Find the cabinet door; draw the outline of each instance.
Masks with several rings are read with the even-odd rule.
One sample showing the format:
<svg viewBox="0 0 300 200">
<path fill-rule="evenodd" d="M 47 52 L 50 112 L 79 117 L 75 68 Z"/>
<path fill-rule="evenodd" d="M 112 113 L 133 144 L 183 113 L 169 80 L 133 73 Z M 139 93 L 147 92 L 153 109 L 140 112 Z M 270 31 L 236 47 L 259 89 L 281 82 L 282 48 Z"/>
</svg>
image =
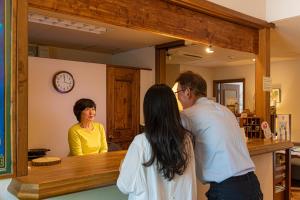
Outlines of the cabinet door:
<svg viewBox="0 0 300 200">
<path fill-rule="evenodd" d="M 125 68 L 113 66 L 108 66 L 107 69 L 107 131 L 108 141 L 119 145 L 123 149 L 127 149 L 132 140 L 139 130 L 139 118 L 140 110 L 139 112 L 140 102 L 140 73 L 139 69 Z"/>
</svg>

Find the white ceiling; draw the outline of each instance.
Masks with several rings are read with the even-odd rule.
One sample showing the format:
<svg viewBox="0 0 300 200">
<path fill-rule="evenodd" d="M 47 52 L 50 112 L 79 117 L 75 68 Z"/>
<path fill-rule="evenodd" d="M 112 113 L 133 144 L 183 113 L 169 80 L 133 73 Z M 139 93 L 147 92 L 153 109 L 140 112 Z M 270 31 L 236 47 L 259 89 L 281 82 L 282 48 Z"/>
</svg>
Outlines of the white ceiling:
<svg viewBox="0 0 300 200">
<path fill-rule="evenodd" d="M 101 23 L 97 22 L 97 25 L 100 25 L 108 29 L 108 32 L 99 35 L 99 34 L 90 33 L 41 24 L 29 22 L 29 42 L 35 44 L 52 46 L 84 50 L 104 53 L 115 54 L 131 50 L 169 42 L 177 40 L 177 39 L 164 36 L 148 32 L 134 30 Z M 236 51 L 228 49 L 213 47 L 215 51 L 212 55 L 205 52 L 206 45 L 200 44 L 191 44 L 184 47 L 169 50 L 168 53 L 170 55 L 167 60 L 167 64 L 179 64 L 210 67 L 230 66 L 239 65 L 253 64 L 252 60 L 255 56 L 254 54 Z M 300 57 L 300 16 L 274 22 L 277 27 L 271 31 L 271 55 L 272 61 L 278 61 L 295 59 Z"/>
</svg>

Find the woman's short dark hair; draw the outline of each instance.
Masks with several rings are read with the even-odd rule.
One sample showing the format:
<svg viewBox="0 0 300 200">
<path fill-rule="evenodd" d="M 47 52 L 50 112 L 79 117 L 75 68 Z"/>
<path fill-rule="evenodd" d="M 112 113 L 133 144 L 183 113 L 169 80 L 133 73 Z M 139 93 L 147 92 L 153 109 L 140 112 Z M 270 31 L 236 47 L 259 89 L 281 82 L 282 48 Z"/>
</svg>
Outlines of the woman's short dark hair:
<svg viewBox="0 0 300 200">
<path fill-rule="evenodd" d="M 74 106 L 73 107 L 73 111 L 79 123 L 81 120 L 81 113 L 84 109 L 89 108 L 95 108 L 96 110 L 96 105 L 94 101 L 90 99 L 87 99 L 84 98 L 77 100 Z"/>
<path fill-rule="evenodd" d="M 171 88 L 164 84 L 155 84 L 145 94 L 143 106 L 145 123 L 145 134 L 152 148 L 152 153 L 149 161 L 145 162 L 143 165 L 147 167 L 152 165 L 155 160 L 156 162 L 158 170 L 166 179 L 171 180 L 174 178 L 175 174 L 182 175 L 186 168 L 189 161 L 189 153 L 186 147 L 186 136 L 191 134 L 183 128 L 179 112 L 176 98 Z"/>
<path fill-rule="evenodd" d="M 182 87 L 182 89 L 190 88 L 196 96 L 207 96 L 207 85 L 205 79 L 203 78 L 199 75 L 190 71 L 186 71 L 188 72 L 181 73 L 175 82 L 178 82 Z"/>
</svg>

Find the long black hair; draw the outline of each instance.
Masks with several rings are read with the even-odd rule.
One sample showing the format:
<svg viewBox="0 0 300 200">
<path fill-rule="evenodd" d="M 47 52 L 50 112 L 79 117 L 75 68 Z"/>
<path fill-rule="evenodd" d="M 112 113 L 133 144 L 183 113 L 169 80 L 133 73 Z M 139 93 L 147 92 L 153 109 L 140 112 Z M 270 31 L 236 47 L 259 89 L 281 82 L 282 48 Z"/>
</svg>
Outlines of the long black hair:
<svg viewBox="0 0 300 200">
<path fill-rule="evenodd" d="M 145 134 L 152 148 L 152 153 L 149 161 L 145 162 L 143 165 L 147 167 L 151 166 L 156 160 L 158 170 L 166 179 L 171 180 L 174 178 L 175 174 L 182 175 L 188 165 L 189 159 L 189 155 L 188 148 L 186 148 L 186 136 L 191 134 L 184 129 L 182 125 L 176 98 L 171 88 L 164 84 L 155 84 L 145 93 L 143 108 L 144 108 L 145 130 Z"/>
</svg>

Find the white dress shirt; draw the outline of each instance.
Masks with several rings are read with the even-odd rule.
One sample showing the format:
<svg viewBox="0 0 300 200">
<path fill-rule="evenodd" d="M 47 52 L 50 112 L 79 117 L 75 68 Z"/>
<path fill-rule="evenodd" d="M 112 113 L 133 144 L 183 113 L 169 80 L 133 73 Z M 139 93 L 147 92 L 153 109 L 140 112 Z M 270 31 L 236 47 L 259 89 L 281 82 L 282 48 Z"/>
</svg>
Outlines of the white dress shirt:
<svg viewBox="0 0 300 200">
<path fill-rule="evenodd" d="M 190 131 L 195 135 L 195 148 L 196 170 L 197 177 L 203 182 L 221 182 L 229 177 L 242 175 L 255 170 L 254 165 L 250 157 L 247 146 L 241 133 L 240 132 L 240 128 L 235 116 L 233 114 L 229 109 L 204 97 L 198 99 L 194 105 L 182 111 L 182 114 L 188 118 L 188 122 L 183 116 L 184 124 L 190 123 Z"/>
<path fill-rule="evenodd" d="M 129 195 L 128 200 L 133 200 L 196 200 L 197 198 L 196 176 L 195 171 L 195 166 L 194 153 L 191 141 L 188 138 L 187 147 L 190 155 L 189 162 L 186 169 L 182 175 L 175 175 L 173 179 L 169 181 L 159 174 L 156 163 L 155 161 L 151 166 L 147 167 L 142 165 L 149 160 L 151 156 L 151 146 L 144 133 L 135 137 L 128 150 L 123 163 L 122 164 L 120 174 L 117 181 L 117 185 L 120 191 Z"/>
</svg>

